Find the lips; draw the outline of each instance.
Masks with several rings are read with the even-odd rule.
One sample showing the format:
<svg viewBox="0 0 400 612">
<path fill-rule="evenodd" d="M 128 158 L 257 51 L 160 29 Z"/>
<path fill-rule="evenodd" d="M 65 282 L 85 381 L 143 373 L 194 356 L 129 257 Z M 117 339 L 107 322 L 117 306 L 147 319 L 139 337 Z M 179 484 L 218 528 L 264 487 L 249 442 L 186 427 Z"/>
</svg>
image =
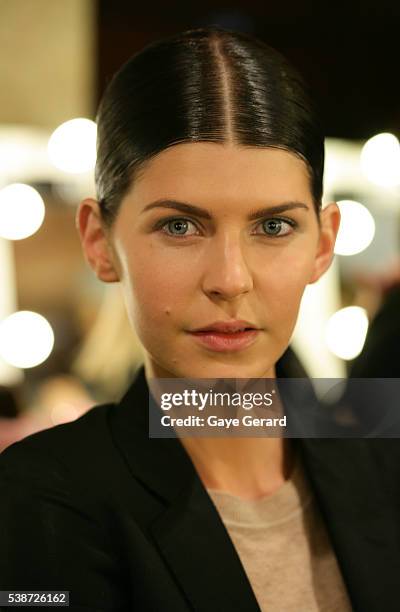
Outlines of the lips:
<svg viewBox="0 0 400 612">
<path fill-rule="evenodd" d="M 218 321 L 190 331 L 193 333 L 211 333 L 209 332 L 231 334 L 241 332 L 252 329 L 253 330 L 258 328 L 250 322 L 241 320 L 237 320 L 233 321 Z"/>
<path fill-rule="evenodd" d="M 216 352 L 235 352 L 245 350 L 254 344 L 257 340 L 262 330 L 256 327 L 253 323 L 245 320 L 230 320 L 228 321 L 217 321 L 190 331 L 191 336 L 204 348 Z"/>
</svg>

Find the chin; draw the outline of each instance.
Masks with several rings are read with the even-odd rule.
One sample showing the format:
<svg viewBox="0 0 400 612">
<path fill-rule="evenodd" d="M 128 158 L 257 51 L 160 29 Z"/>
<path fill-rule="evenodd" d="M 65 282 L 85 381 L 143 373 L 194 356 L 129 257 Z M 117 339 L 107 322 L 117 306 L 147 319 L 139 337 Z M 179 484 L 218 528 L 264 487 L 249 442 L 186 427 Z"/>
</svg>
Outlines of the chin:
<svg viewBox="0 0 400 612">
<path fill-rule="evenodd" d="M 261 366 L 253 364 L 253 365 L 244 362 L 236 364 L 226 364 L 215 362 L 208 363 L 199 361 L 198 363 L 189 363 L 182 368 L 182 373 L 176 376 L 183 378 L 208 378 L 212 379 L 221 378 L 260 378 L 264 376 L 266 372 L 270 371 L 274 364 L 272 363 L 267 363 Z"/>
</svg>

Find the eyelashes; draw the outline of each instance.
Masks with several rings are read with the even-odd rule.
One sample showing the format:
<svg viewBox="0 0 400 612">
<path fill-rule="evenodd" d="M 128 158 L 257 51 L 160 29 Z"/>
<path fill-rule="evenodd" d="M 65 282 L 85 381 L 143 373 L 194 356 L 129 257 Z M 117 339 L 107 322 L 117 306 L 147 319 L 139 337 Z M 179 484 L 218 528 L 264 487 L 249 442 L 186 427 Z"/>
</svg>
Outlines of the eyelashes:
<svg viewBox="0 0 400 612">
<path fill-rule="evenodd" d="M 190 224 L 197 228 L 197 226 L 192 220 L 182 217 L 174 217 L 164 221 L 160 226 L 160 229 L 165 233 L 170 236 L 184 237 L 194 235 L 200 235 L 198 234 L 193 234 L 179 233 L 179 230 L 176 234 L 172 232 L 170 233 L 164 230 L 165 227 L 173 227 L 175 224 L 182 227 L 186 229 Z"/>
<path fill-rule="evenodd" d="M 278 237 L 285 236 L 291 234 L 295 227 L 297 227 L 297 223 L 291 219 L 287 219 L 279 217 L 273 217 L 262 220 L 261 224 L 263 228 L 270 224 L 270 230 L 272 229 L 272 233 L 265 232 L 265 235 L 269 237 L 272 236 Z M 289 226 L 291 230 L 284 233 L 279 233 L 283 225 Z M 272 228 L 271 227 L 272 223 Z"/>
<path fill-rule="evenodd" d="M 155 229 L 173 238 L 182 239 L 193 236 L 201 235 L 201 230 L 194 233 L 187 233 L 188 228 L 192 225 L 196 230 L 200 230 L 196 222 L 186 217 L 170 217 L 157 223 Z M 262 232 L 254 235 L 260 235 L 269 238 L 279 238 L 287 236 L 293 233 L 298 226 L 298 223 L 292 219 L 283 217 L 268 217 L 259 222 L 256 227 L 262 226 Z M 171 231 L 171 227 L 176 229 Z M 283 234 L 281 230 L 285 230 Z"/>
</svg>

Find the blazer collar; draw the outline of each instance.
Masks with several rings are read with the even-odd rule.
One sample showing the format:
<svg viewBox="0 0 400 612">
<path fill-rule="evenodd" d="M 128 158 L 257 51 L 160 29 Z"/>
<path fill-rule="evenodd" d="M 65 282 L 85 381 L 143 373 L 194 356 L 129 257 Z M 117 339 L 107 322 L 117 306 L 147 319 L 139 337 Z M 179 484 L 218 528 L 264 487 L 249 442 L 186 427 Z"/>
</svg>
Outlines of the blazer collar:
<svg viewBox="0 0 400 612">
<path fill-rule="evenodd" d="M 113 407 L 111 425 L 117 445 L 125 457 L 132 474 L 150 493 L 158 498 L 164 508 L 159 517 L 148 527 L 161 554 L 194 608 L 211 612 L 227 609 L 244 609 L 248 612 L 259 612 L 259 607 L 242 564 L 217 511 L 199 477 L 186 451 L 177 438 L 149 438 L 148 415 L 149 390 L 142 365 L 137 372 L 135 379 L 119 404 Z M 366 439 L 354 439 L 311 438 L 297 440 L 306 472 L 327 528 L 354 610 L 365 612 L 393 612 L 399 608 L 395 597 L 400 569 L 399 534 L 393 510 L 387 497 Z M 277 366 L 277 377 L 290 376 L 290 355 L 286 352 Z"/>
</svg>

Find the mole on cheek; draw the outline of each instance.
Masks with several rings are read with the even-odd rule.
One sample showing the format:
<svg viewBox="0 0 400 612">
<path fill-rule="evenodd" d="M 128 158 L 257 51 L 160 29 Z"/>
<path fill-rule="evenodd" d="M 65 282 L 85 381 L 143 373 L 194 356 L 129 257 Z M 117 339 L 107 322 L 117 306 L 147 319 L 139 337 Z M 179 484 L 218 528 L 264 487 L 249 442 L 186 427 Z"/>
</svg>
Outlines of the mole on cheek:
<svg viewBox="0 0 400 612">
<path fill-rule="evenodd" d="M 169 315 L 170 313 L 170 308 L 166 308 L 165 310 L 165 314 Z"/>
</svg>

